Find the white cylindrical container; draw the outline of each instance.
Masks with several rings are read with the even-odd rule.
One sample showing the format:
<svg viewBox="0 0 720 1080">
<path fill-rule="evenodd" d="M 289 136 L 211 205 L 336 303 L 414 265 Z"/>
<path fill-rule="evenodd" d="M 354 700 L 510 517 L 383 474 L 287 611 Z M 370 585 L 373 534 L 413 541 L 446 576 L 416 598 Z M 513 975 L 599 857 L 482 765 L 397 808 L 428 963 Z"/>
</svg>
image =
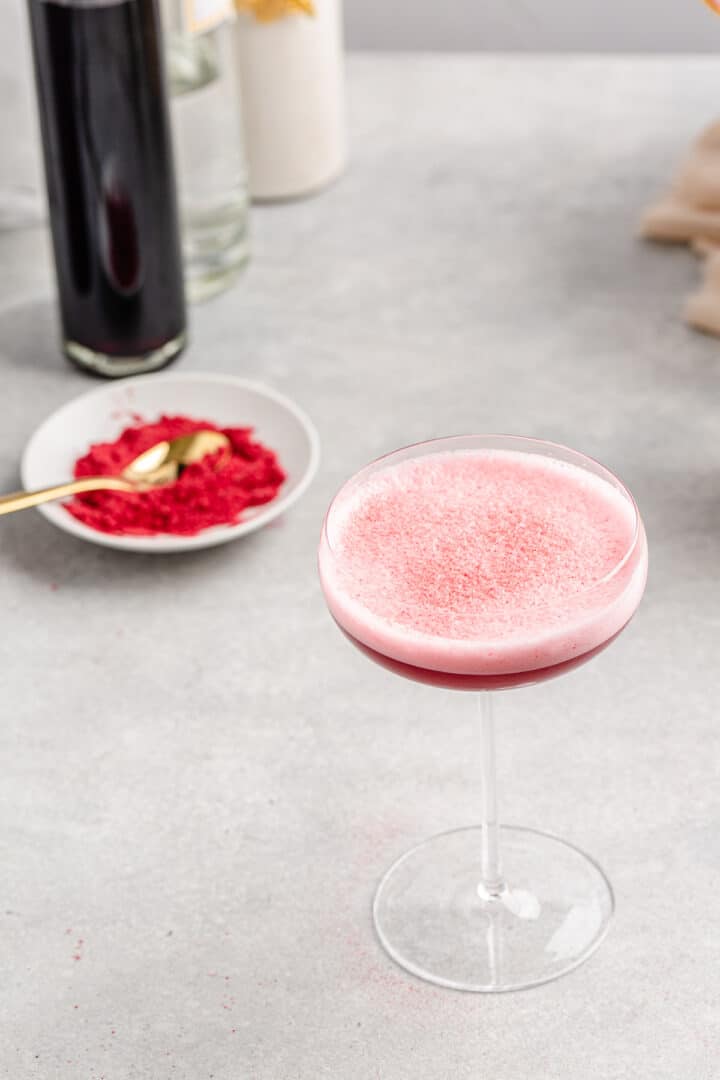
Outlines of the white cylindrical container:
<svg viewBox="0 0 720 1080">
<path fill-rule="evenodd" d="M 336 178 L 345 168 L 347 153 L 344 101 L 341 0 L 314 0 L 311 15 L 277 0 L 269 7 L 268 0 L 241 0 L 236 25 L 236 42 L 243 106 L 250 195 L 257 200 L 285 199 L 314 193 Z"/>
</svg>

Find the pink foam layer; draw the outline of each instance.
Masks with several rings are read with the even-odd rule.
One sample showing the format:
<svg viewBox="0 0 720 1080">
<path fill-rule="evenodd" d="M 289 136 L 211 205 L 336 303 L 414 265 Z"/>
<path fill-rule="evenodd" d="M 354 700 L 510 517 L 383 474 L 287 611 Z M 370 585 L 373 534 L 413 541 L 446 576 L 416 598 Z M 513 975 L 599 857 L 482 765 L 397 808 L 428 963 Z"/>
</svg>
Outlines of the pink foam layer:
<svg viewBox="0 0 720 1080">
<path fill-rule="evenodd" d="M 430 454 L 396 463 L 344 488 L 334 505 L 320 549 L 320 572 L 329 607 L 340 624 L 362 643 L 395 659 L 441 671 L 464 673 L 496 673 L 531 670 L 562 662 L 599 646 L 631 618 L 644 588 L 646 561 L 644 534 L 638 539 L 640 557 L 628 559 L 620 573 L 613 573 L 634 542 L 636 520 L 629 500 L 607 481 L 583 469 L 538 455 L 509 451 L 476 450 Z"/>
</svg>

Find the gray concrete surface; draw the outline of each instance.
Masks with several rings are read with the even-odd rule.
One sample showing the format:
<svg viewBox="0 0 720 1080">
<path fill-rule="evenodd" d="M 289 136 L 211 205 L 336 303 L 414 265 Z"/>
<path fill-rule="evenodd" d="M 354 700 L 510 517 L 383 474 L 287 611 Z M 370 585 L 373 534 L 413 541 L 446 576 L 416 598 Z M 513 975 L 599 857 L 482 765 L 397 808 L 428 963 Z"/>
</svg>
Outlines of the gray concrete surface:
<svg viewBox="0 0 720 1080">
<path fill-rule="evenodd" d="M 93 548 L 56 531 L 32 512 L 0 524 L 1 880 L 0 1076 L 20 1080 L 657 1080 L 716 1078 L 720 1035 L 718 648 L 720 627 L 720 342 L 690 333 L 679 320 L 681 300 L 699 274 L 691 255 L 644 246 L 632 236 L 638 215 L 717 103 L 717 63 L 699 60 L 362 59 L 349 64 L 353 166 L 342 182 L 316 199 L 255 212 L 253 264 L 235 290 L 194 312 L 193 345 L 179 369 L 245 373 L 291 394 L 313 414 L 323 439 L 324 463 L 309 494 L 280 524 L 237 544 L 185 557 L 133 557 Z M 396 969 L 374 940 L 369 908 L 378 877 L 395 857 L 424 836 L 477 819 L 479 766 L 473 700 L 395 680 L 352 651 L 326 616 L 315 575 L 315 545 L 324 508 L 340 481 L 367 460 L 402 443 L 444 433 L 485 430 L 543 435 L 581 448 L 617 469 L 637 495 L 651 539 L 651 575 L 644 605 L 632 626 L 606 654 L 570 677 L 503 696 L 498 708 L 502 816 L 560 833 L 597 856 L 616 885 L 618 909 L 610 935 L 588 964 L 546 988 L 494 998 L 437 990 Z M 45 414 L 95 383 L 65 366 L 56 349 L 44 234 L 13 232 L 1 236 L 0 383 L 2 390 L 0 484 L 12 489 L 23 444 Z"/>
</svg>

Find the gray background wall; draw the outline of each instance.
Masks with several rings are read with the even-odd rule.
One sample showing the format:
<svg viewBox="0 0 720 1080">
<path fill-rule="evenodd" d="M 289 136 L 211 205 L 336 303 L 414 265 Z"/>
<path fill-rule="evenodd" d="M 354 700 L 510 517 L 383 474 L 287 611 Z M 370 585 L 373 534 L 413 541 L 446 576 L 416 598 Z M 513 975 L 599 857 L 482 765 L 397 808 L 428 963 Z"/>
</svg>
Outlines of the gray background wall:
<svg viewBox="0 0 720 1080">
<path fill-rule="evenodd" d="M 350 48 L 385 49 L 607 51 L 720 51 L 720 15 L 713 14 L 702 0 L 345 0 L 347 39 Z"/>
</svg>

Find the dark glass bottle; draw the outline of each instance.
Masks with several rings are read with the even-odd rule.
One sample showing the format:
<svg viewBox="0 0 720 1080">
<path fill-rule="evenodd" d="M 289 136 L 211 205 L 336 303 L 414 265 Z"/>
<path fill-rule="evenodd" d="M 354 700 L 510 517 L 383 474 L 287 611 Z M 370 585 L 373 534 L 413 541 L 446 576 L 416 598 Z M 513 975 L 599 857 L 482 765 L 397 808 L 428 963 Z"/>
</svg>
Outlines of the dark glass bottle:
<svg viewBox="0 0 720 1080">
<path fill-rule="evenodd" d="M 185 306 L 176 196 L 158 14 L 155 0 L 29 0 L 34 59 L 65 354 L 82 366 L 110 376 L 153 370 L 170 362 L 182 350 L 186 337 Z"/>
</svg>

